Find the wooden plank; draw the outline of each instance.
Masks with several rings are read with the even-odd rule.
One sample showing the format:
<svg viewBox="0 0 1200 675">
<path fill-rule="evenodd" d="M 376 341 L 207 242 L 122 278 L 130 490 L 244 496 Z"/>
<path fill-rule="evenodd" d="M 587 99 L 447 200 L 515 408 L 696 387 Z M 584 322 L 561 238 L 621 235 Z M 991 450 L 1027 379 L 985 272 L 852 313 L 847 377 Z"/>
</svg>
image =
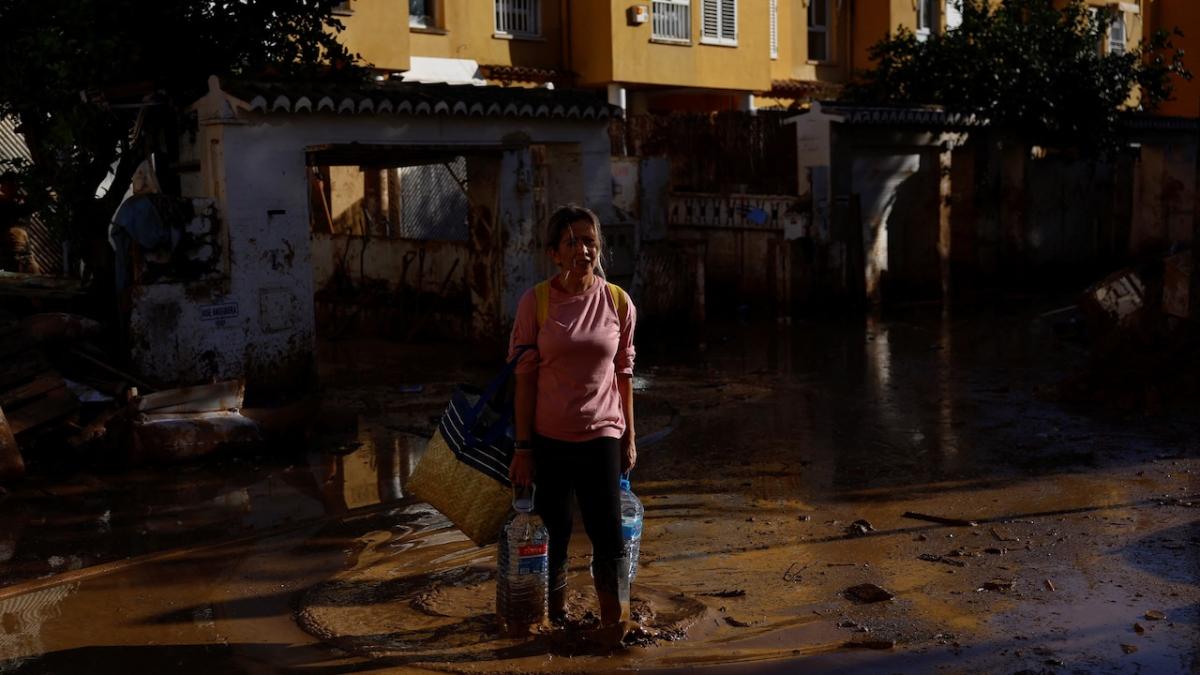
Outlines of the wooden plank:
<svg viewBox="0 0 1200 675">
<path fill-rule="evenodd" d="M 169 390 L 138 397 L 132 401 L 132 407 L 135 412 L 180 414 L 189 413 L 215 412 L 240 409 L 243 405 L 245 386 L 244 380 L 231 380 L 224 382 Z"/>
<path fill-rule="evenodd" d="M 49 365 L 40 352 L 36 351 L 28 351 L 0 362 L 0 390 L 6 390 L 25 383 L 35 378 L 45 371 L 50 369 Z"/>
<path fill-rule="evenodd" d="M 75 396 L 64 385 L 7 413 L 9 424 L 14 434 L 18 435 L 70 414 L 79 408 L 79 403 Z"/>
<path fill-rule="evenodd" d="M 0 392 L 0 408 L 10 409 L 19 407 L 21 403 L 37 397 L 65 385 L 63 378 L 53 371 L 45 371 L 28 383 Z"/>
</svg>

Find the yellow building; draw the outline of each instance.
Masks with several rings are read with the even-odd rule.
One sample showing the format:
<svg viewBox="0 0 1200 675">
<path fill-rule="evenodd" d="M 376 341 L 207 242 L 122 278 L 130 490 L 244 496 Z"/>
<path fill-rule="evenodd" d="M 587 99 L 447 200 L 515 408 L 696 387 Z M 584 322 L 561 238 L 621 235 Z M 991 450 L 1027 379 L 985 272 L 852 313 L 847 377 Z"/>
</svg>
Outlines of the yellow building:
<svg viewBox="0 0 1200 675">
<path fill-rule="evenodd" d="M 670 110 L 723 110 L 789 106 L 812 98 L 829 96 L 856 71 L 870 66 L 869 48 L 902 26 L 922 37 L 953 28 L 961 21 L 957 0 L 638 0 L 408 0 L 347 0 L 338 9 L 346 26 L 342 42 L 382 73 L 397 73 L 409 81 L 498 83 L 521 86 L 557 85 L 607 90 L 609 101 L 634 113 Z M 1103 49 L 1133 49 L 1145 31 L 1178 25 L 1192 36 L 1200 36 L 1200 3 L 1189 0 L 1088 0 L 1089 4 L 1113 8 L 1120 14 Z M 1168 114 L 1197 114 L 1199 88 L 1183 82 Z"/>
<path fill-rule="evenodd" d="M 1143 31 L 1147 38 L 1157 30 L 1173 31 L 1179 29 L 1183 36 L 1172 35 L 1172 42 L 1186 52 L 1184 63 L 1195 76 L 1190 82 L 1178 77 L 1173 78 L 1174 90 L 1172 100 L 1164 102 L 1157 112 L 1163 115 L 1191 117 L 1200 116 L 1200 62 L 1195 55 L 1200 54 L 1200 3 L 1192 0 L 1142 0 L 1144 11 Z"/>
</svg>

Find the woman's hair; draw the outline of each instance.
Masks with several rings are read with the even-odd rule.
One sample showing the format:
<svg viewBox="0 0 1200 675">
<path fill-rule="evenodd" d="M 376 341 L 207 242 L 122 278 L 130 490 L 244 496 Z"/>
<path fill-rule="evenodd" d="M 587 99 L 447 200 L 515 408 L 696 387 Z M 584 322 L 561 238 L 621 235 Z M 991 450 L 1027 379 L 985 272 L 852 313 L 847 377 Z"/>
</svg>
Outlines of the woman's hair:
<svg viewBox="0 0 1200 675">
<path fill-rule="evenodd" d="M 564 232 L 568 231 L 571 225 L 578 222 L 589 222 L 593 225 L 596 237 L 596 267 L 597 273 L 603 276 L 603 262 L 605 257 L 605 250 L 602 230 L 599 218 L 593 210 L 574 204 L 566 204 L 556 209 L 547 220 L 546 233 L 544 241 L 544 247 L 547 251 L 556 250 L 561 241 Z"/>
</svg>

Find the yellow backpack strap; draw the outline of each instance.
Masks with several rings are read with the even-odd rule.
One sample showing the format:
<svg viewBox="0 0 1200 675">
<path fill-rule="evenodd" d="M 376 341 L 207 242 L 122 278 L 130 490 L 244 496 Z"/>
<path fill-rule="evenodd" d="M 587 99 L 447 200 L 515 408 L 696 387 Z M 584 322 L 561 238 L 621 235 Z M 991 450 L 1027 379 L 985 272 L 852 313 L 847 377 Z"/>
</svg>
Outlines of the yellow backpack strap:
<svg viewBox="0 0 1200 675">
<path fill-rule="evenodd" d="M 618 315 L 623 324 L 625 320 L 628 312 L 628 297 L 625 291 L 616 284 L 610 282 L 607 284 L 611 296 L 617 309 Z"/>
<path fill-rule="evenodd" d="M 549 303 L 550 281 L 543 281 L 535 285 L 534 289 L 536 304 L 536 321 L 539 328 L 544 324 L 548 316 Z"/>
</svg>

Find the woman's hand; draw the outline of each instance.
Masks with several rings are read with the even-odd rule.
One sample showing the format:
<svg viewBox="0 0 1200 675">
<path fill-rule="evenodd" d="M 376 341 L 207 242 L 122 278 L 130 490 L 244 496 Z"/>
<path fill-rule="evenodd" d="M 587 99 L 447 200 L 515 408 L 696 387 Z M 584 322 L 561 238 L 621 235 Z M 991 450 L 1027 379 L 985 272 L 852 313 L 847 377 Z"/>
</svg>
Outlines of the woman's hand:
<svg viewBox="0 0 1200 675">
<path fill-rule="evenodd" d="M 510 481 L 514 486 L 521 487 L 532 485 L 534 474 L 534 465 L 532 452 L 528 450 L 516 450 L 514 454 L 509 470 L 509 477 Z"/>
<path fill-rule="evenodd" d="M 621 474 L 627 473 L 635 466 L 637 459 L 637 455 L 636 442 L 633 433 L 628 433 L 621 438 Z"/>
</svg>

